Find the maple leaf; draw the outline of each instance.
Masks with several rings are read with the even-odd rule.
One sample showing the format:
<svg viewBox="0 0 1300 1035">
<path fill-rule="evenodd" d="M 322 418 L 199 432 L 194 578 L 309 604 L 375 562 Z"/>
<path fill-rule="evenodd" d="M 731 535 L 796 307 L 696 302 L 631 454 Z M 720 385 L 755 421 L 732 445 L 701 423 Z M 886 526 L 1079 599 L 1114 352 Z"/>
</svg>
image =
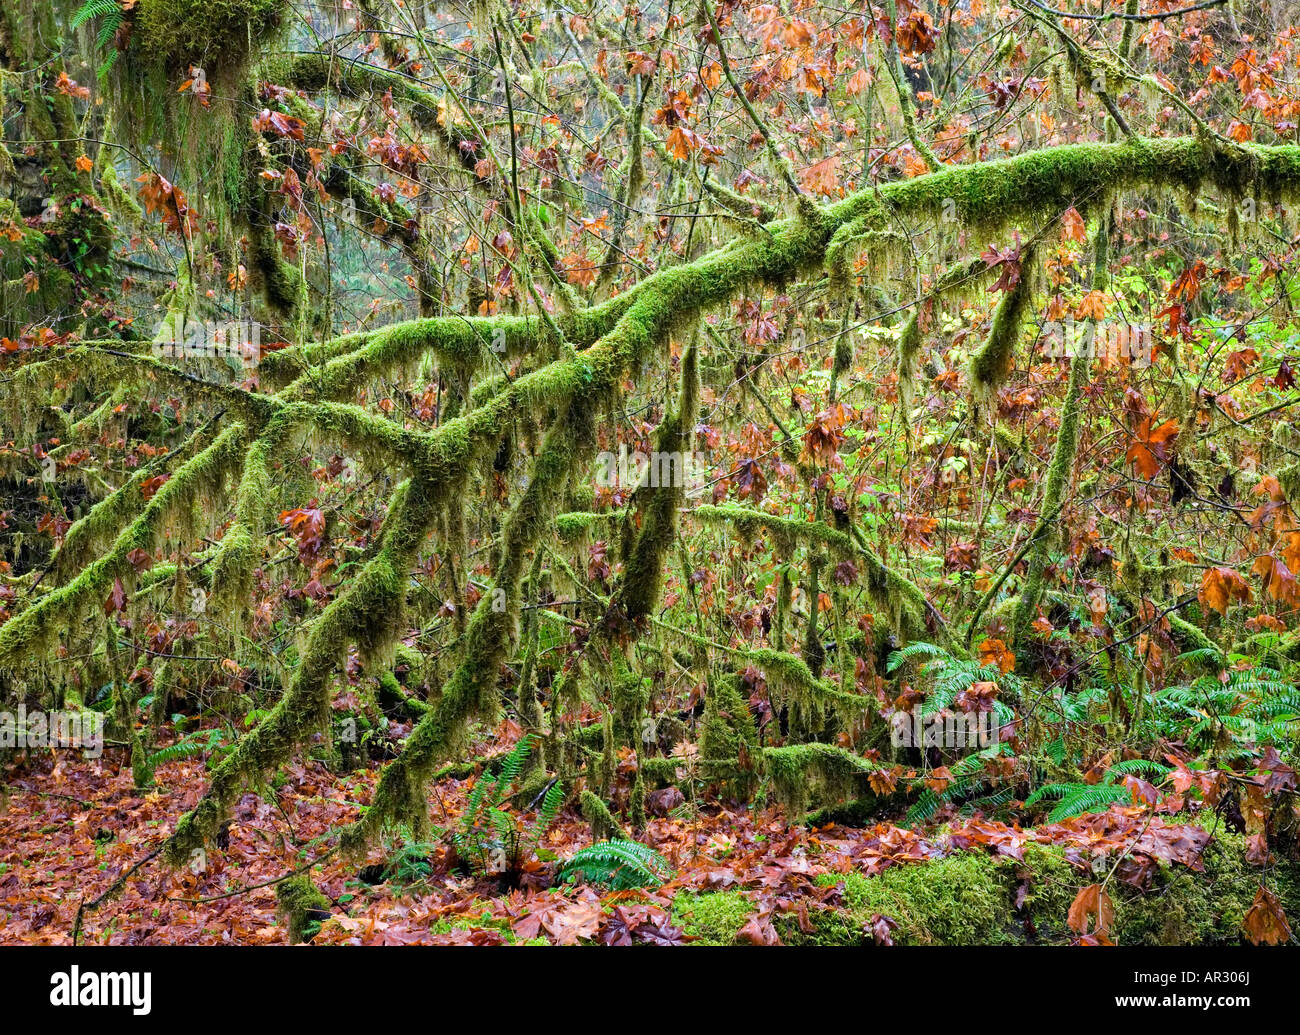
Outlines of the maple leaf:
<svg viewBox="0 0 1300 1035">
<path fill-rule="evenodd" d="M 1144 804 L 1153 805 L 1158 801 L 1159 795 L 1155 787 L 1150 783 L 1133 774 L 1124 775 L 1122 784 L 1129 791 L 1135 804 Z"/>
<path fill-rule="evenodd" d="M 765 497 L 768 489 L 768 482 L 756 459 L 746 459 L 739 462 L 738 470 L 732 477 L 736 487 L 736 494 L 739 499 L 751 499 L 756 503 Z"/>
<path fill-rule="evenodd" d="M 1300 604 L 1300 593 L 1298 589 L 1296 577 L 1284 561 L 1280 558 L 1269 555 L 1261 555 L 1256 558 L 1252 566 L 1252 573 L 1263 576 L 1263 588 L 1273 599 L 1293 605 Z"/>
<path fill-rule="evenodd" d="M 1230 602 L 1235 599 L 1249 604 L 1252 597 L 1250 586 L 1243 577 L 1230 569 L 1222 567 L 1212 567 L 1203 572 L 1201 588 L 1198 593 L 1198 599 L 1202 605 L 1218 611 L 1221 615 L 1225 615 Z"/>
<path fill-rule="evenodd" d="M 830 410 L 824 411 L 813 418 L 804 434 L 801 459 L 810 460 L 822 465 L 838 466 L 841 462 L 837 451 L 848 438 L 841 429 L 845 426 L 848 414 L 843 408 L 838 406 Z"/>
<path fill-rule="evenodd" d="M 184 193 L 165 178 L 156 173 L 150 172 L 137 177 L 137 182 L 141 184 L 140 193 L 144 201 L 146 214 L 157 212 L 161 215 L 164 228 L 186 238 L 194 232 L 196 215 L 191 208 Z"/>
<path fill-rule="evenodd" d="M 979 644 L 978 650 L 981 665 L 995 665 L 1004 673 L 1010 673 L 1015 667 L 1015 655 L 1001 639 L 987 639 Z"/>
<path fill-rule="evenodd" d="M 1166 320 L 1166 332 L 1171 337 L 1178 335 L 1188 340 L 1191 336 L 1191 328 L 1185 316 L 1185 309 L 1183 305 L 1178 303 L 1173 303 L 1156 313 L 1157 318 L 1162 318 Z"/>
<path fill-rule="evenodd" d="M 152 558 L 148 552 L 140 548 L 136 548 L 127 553 L 126 558 L 128 561 L 137 572 L 142 572 L 148 568 L 152 562 Z"/>
<path fill-rule="evenodd" d="M 589 287 L 595 283 L 598 271 L 596 264 L 580 251 L 575 251 L 564 257 L 562 261 L 565 278 L 569 283 L 584 287 Z"/>
<path fill-rule="evenodd" d="M 252 121 L 252 128 L 259 133 L 269 133 L 279 137 L 302 141 L 304 137 L 305 121 L 270 109 L 264 109 Z"/>
<path fill-rule="evenodd" d="M 157 492 L 170 478 L 170 474 L 161 474 L 149 478 L 142 482 L 140 487 L 142 495 L 145 500 L 150 500 Z"/>
<path fill-rule="evenodd" d="M 602 913 L 599 900 L 593 896 L 591 900 L 570 902 L 547 910 L 542 916 L 541 925 L 558 945 L 578 945 L 581 941 L 595 938 L 600 928 Z"/>
<path fill-rule="evenodd" d="M 1064 240 L 1080 243 L 1086 242 L 1086 229 L 1085 222 L 1078 210 L 1071 205 L 1062 216 L 1062 236 Z"/>
<path fill-rule="evenodd" d="M 855 95 L 864 93 L 870 85 L 872 81 L 872 77 L 866 68 L 861 68 L 850 77 L 846 85 L 846 91 L 850 94 Z"/>
<path fill-rule="evenodd" d="M 838 155 L 832 155 L 808 167 L 799 176 L 800 185 L 806 190 L 829 197 L 838 195 L 840 186 L 840 159 Z"/>
<path fill-rule="evenodd" d="M 1260 358 L 1258 352 L 1251 347 L 1231 352 L 1226 360 L 1223 376 L 1225 382 L 1234 382 L 1243 379 L 1251 368 Z"/>
<path fill-rule="evenodd" d="M 1018 233 L 1015 233 L 1015 246 L 1003 249 L 991 245 L 981 256 L 988 268 L 1001 267 L 998 279 L 989 290 L 997 292 L 1008 292 L 1019 283 L 1021 276 L 1021 251 Z"/>
<path fill-rule="evenodd" d="M 321 510 L 313 506 L 280 512 L 279 519 L 280 524 L 287 528 L 297 543 L 299 560 L 304 564 L 311 564 L 316 558 L 322 546 L 325 526 L 325 517 Z"/>
<path fill-rule="evenodd" d="M 1188 303 L 1195 300 L 1200 291 L 1203 279 L 1208 271 L 1208 267 L 1204 261 L 1198 260 L 1185 269 L 1173 283 L 1168 291 L 1167 296 L 1170 301 Z"/>
<path fill-rule="evenodd" d="M 126 594 L 121 578 L 115 578 L 108 597 L 104 605 L 104 611 L 107 616 L 117 612 L 124 611 L 126 606 Z"/>
<path fill-rule="evenodd" d="M 895 34 L 900 49 L 905 53 L 911 55 L 926 54 L 935 49 L 938 34 L 931 17 L 928 13 L 920 11 L 911 11 L 906 19 L 899 21 Z"/>
<path fill-rule="evenodd" d="M 1098 290 L 1092 290 L 1082 299 L 1076 308 L 1075 317 L 1081 320 L 1101 320 L 1105 318 L 1106 312 L 1106 303 L 1105 294 Z"/>
<path fill-rule="evenodd" d="M 1099 884 L 1092 884 L 1080 889 L 1069 909 L 1067 919 L 1069 927 L 1081 936 L 1107 937 L 1114 920 L 1114 904 Z"/>
<path fill-rule="evenodd" d="M 879 914 L 873 914 L 869 921 L 869 925 L 875 944 L 879 946 L 893 946 L 892 931 L 898 926 L 898 922 L 887 916 Z"/>
<path fill-rule="evenodd" d="M 1261 885 L 1253 904 L 1244 916 L 1243 927 L 1249 940 L 1256 945 L 1266 944 L 1271 945 L 1285 944 L 1291 940 L 1291 931 L 1283 908 L 1275 895 Z"/>
<path fill-rule="evenodd" d="M 734 936 L 737 943 L 763 946 L 782 945 L 781 941 L 770 918 L 770 914 L 760 913 L 750 918 L 746 923 Z"/>
<path fill-rule="evenodd" d="M 1134 433 L 1135 439 L 1126 452 L 1126 459 L 1133 464 L 1141 476 L 1147 479 L 1153 478 L 1160 469 L 1162 463 L 1168 459 L 1169 449 L 1179 434 L 1180 426 L 1176 419 L 1169 419 L 1152 429 L 1153 418 L 1144 418 L 1139 423 Z"/>
<path fill-rule="evenodd" d="M 959 693 L 954 701 L 958 709 L 968 712 L 986 713 L 992 711 L 1000 689 L 996 682 L 988 681 L 976 681 Z M 1014 665 L 1014 656 L 1010 660 Z"/>
</svg>

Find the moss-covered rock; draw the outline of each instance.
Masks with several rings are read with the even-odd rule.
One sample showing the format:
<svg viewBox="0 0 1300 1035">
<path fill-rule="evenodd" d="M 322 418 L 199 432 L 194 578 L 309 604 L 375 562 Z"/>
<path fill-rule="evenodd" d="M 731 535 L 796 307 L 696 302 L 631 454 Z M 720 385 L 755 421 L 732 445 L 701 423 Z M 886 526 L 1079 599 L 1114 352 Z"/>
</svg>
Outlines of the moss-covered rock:
<svg viewBox="0 0 1300 1035">
<path fill-rule="evenodd" d="M 877 876 L 824 874 L 817 881 L 825 886 L 843 882 L 843 907 L 808 912 L 813 933 L 803 932 L 791 915 L 777 919 L 777 930 L 790 944 L 857 945 L 872 943 L 871 924 L 875 915 L 890 917 L 897 925 L 891 936 L 896 944 L 985 945 L 1014 944 L 1068 944 L 1074 939 L 1065 919 L 1078 890 L 1096 879 L 1067 862 L 1061 847 L 1027 844 L 1023 862 L 969 850 L 928 863 L 894 866 Z M 1261 870 L 1246 863 L 1244 837 L 1219 830 L 1203 854 L 1204 873 L 1196 873 L 1182 866 L 1160 866 L 1146 891 L 1113 880 L 1108 889 L 1116 908 L 1112 939 L 1122 945 L 1235 944 L 1242 939 L 1242 921 L 1260 886 Z M 1269 872 L 1268 883 L 1289 913 L 1300 910 L 1300 883 L 1294 866 L 1284 865 Z"/>
</svg>

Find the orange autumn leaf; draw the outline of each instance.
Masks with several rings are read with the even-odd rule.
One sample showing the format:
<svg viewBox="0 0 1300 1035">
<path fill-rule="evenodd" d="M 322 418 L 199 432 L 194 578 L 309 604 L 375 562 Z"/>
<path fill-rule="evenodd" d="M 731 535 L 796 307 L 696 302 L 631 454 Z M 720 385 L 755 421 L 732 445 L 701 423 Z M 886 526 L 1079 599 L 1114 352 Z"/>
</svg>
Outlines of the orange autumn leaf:
<svg viewBox="0 0 1300 1035">
<path fill-rule="evenodd" d="M 1086 240 L 1085 220 L 1077 210 L 1072 206 L 1065 211 L 1062 217 L 1062 236 L 1064 240 L 1082 243 Z"/>
<path fill-rule="evenodd" d="M 1230 569 L 1221 567 L 1213 567 L 1204 572 L 1198 598 L 1202 605 L 1217 611 L 1222 615 L 1226 615 L 1229 604 L 1234 599 L 1248 604 L 1252 598 L 1252 593 L 1249 585 L 1243 577 Z"/>
<path fill-rule="evenodd" d="M 978 648 L 980 663 L 984 665 L 995 665 L 1004 673 L 1010 673 L 1015 668 L 1015 655 L 1001 639 L 985 639 Z"/>
<path fill-rule="evenodd" d="M 1167 420 L 1155 427 L 1151 427 L 1153 418 L 1145 418 L 1139 422 L 1134 434 L 1135 439 L 1126 452 L 1126 459 L 1133 464 L 1142 477 L 1148 479 L 1153 478 L 1159 471 L 1162 463 L 1168 459 L 1169 450 L 1179 433 L 1180 426 L 1178 421 L 1174 419 Z"/>
<path fill-rule="evenodd" d="M 1263 590 L 1273 599 L 1293 605 L 1300 602 L 1300 596 L 1295 575 L 1282 559 L 1267 554 L 1256 557 L 1251 570 L 1253 574 L 1263 576 Z"/>
<path fill-rule="evenodd" d="M 1082 299 L 1076 308 L 1075 317 L 1081 320 L 1088 319 L 1101 320 L 1105 318 L 1106 312 L 1106 302 L 1104 293 L 1098 290 L 1092 290 Z"/>
<path fill-rule="evenodd" d="M 1249 940 L 1256 945 L 1266 944 L 1271 945 L 1285 944 L 1291 940 L 1291 931 L 1284 911 L 1277 897 L 1261 885 L 1253 904 L 1244 916 L 1243 927 Z"/>
<path fill-rule="evenodd" d="M 801 186 L 806 190 L 827 196 L 833 196 L 838 193 L 840 160 L 837 155 L 833 155 L 816 163 L 803 171 L 799 178 Z"/>
<path fill-rule="evenodd" d="M 1068 911 L 1067 921 L 1070 928 L 1081 936 L 1108 937 L 1114 918 L 1114 909 L 1112 901 L 1099 884 L 1093 884 L 1079 890 Z"/>
</svg>

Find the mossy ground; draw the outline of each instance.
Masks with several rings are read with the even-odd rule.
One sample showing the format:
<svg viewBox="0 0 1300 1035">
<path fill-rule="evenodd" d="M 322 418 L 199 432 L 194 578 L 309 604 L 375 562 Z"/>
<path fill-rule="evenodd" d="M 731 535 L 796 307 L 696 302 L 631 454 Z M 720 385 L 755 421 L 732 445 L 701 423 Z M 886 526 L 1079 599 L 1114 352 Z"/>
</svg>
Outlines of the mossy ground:
<svg viewBox="0 0 1300 1035">
<path fill-rule="evenodd" d="M 842 906 L 808 910 L 811 933 L 802 931 L 793 914 L 776 917 L 775 925 L 784 943 L 795 945 L 868 945 L 874 942 L 871 929 L 875 916 L 885 916 L 897 924 L 891 935 L 895 945 L 1067 945 L 1074 939 L 1065 919 L 1079 889 L 1100 880 L 1069 863 L 1059 847 L 1029 843 L 1021 861 L 972 849 L 926 863 L 891 866 L 879 875 L 825 873 L 816 879 L 822 887 L 842 883 Z M 1116 905 L 1112 939 L 1119 945 L 1232 945 L 1242 941 L 1242 921 L 1259 888 L 1262 870 L 1245 862 L 1245 838 L 1219 829 L 1205 851 L 1203 874 L 1180 866 L 1161 866 L 1145 892 L 1112 880 L 1107 890 Z M 673 902 L 673 922 L 704 945 L 729 945 L 758 907 L 739 891 L 679 893 Z M 1289 914 L 1300 909 L 1300 877 L 1293 866 L 1283 865 L 1270 870 L 1267 880 Z"/>
<path fill-rule="evenodd" d="M 692 944 L 709 945 L 734 945 L 736 934 L 744 925 L 755 910 L 754 904 L 738 891 L 722 891 L 701 893 L 681 892 L 673 900 L 672 923 L 697 940 Z"/>
</svg>

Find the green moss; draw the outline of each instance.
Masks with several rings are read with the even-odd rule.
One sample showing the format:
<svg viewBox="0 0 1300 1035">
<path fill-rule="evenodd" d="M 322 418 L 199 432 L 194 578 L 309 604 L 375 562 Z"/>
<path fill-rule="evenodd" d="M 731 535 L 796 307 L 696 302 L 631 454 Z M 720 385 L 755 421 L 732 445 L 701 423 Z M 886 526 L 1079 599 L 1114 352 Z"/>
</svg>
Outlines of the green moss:
<svg viewBox="0 0 1300 1035">
<path fill-rule="evenodd" d="M 872 940 L 870 929 L 873 916 L 887 916 L 898 924 L 891 935 L 896 944 L 985 945 L 1036 943 L 1069 944 L 1074 937 L 1067 924 L 1068 910 L 1079 890 L 1096 879 L 1068 863 L 1060 847 L 1026 843 L 1023 862 L 977 850 L 959 852 L 932 862 L 891 866 L 877 876 L 825 874 L 816 879 L 823 886 L 844 882 L 842 908 L 808 913 L 815 932 L 805 935 L 789 916 L 778 921 L 778 932 L 790 943 L 829 944 L 866 944 Z M 1260 886 L 1262 871 L 1246 863 L 1244 837 L 1219 830 L 1201 857 L 1206 871 L 1200 874 L 1182 866 L 1159 866 L 1149 889 L 1143 891 L 1113 880 L 1108 890 L 1115 907 L 1114 941 L 1122 945 L 1236 944 L 1242 940 L 1242 921 Z M 1300 882 L 1293 864 L 1272 869 L 1266 879 L 1287 910 L 1300 909 Z M 1016 903 L 1023 887 L 1024 897 L 1018 909 Z"/>
<path fill-rule="evenodd" d="M 1172 944 L 1239 944 L 1242 940 L 1242 923 L 1263 881 L 1278 897 L 1285 912 L 1294 917 L 1300 909 L 1300 874 L 1294 864 L 1282 863 L 1266 872 L 1246 861 L 1245 835 L 1231 833 L 1207 819 L 1202 823 L 1214 831 L 1214 837 L 1202 856 L 1205 873 L 1196 873 L 1182 867 L 1162 867 L 1150 891 L 1143 893 L 1122 889 L 1116 905 L 1116 939 L 1119 944 L 1167 945 Z"/>
<path fill-rule="evenodd" d="M 518 942 L 512 930 L 508 919 L 494 916 L 488 903 L 476 902 L 471 904 L 466 914 L 454 914 L 433 922 L 429 928 L 431 934 L 448 934 L 458 930 L 474 931 L 479 930 L 491 930 L 498 931 L 506 944 L 549 944 L 545 938 L 523 942 Z"/>
<path fill-rule="evenodd" d="M 788 818 L 795 823 L 806 811 L 814 797 L 830 803 L 857 797 L 867 788 L 867 778 L 877 770 L 875 766 L 849 751 L 829 744 L 810 743 L 776 748 L 765 748 L 762 753 L 765 772 L 771 779 L 777 797 L 786 806 Z"/>
<path fill-rule="evenodd" d="M 310 940 L 319 929 L 320 923 L 327 919 L 332 905 L 331 901 L 316 888 L 306 873 L 284 879 L 276 887 L 276 894 L 278 910 L 287 927 L 291 944 L 297 944 L 305 940 Z"/>
<path fill-rule="evenodd" d="M 584 790 L 581 794 L 579 801 L 582 814 L 591 827 L 593 840 L 597 841 L 626 838 L 625 833 L 604 802 L 595 794 L 589 790 Z"/>
<path fill-rule="evenodd" d="M 962 852 L 930 863 L 892 866 L 876 877 L 867 877 L 858 873 L 821 875 L 817 882 L 827 886 L 844 880 L 844 910 L 809 914 L 816 932 L 802 936 L 795 927 L 781 933 L 796 943 L 802 941 L 814 944 L 869 943 L 872 920 L 877 915 L 893 919 L 898 925 L 891 935 L 896 944 L 989 945 L 1005 943 L 1012 940 L 1003 926 L 1012 921 L 1008 886 L 996 861 L 988 855 Z"/>
<path fill-rule="evenodd" d="M 1034 250 L 1028 247 L 1022 258 L 1022 274 L 1016 284 L 1004 294 L 995 309 L 989 334 L 983 346 L 972 356 L 970 364 L 970 377 L 972 392 L 981 400 L 990 400 L 1012 369 L 1014 349 L 1019 340 L 1025 313 L 1033 294 Z"/>
<path fill-rule="evenodd" d="M 408 695 L 392 671 L 384 671 L 379 675 L 377 697 L 379 703 L 386 709 L 402 708 L 415 718 L 427 712 L 428 705 L 423 701 Z M 396 655 L 400 661 L 402 651 L 397 650 Z"/>
<path fill-rule="evenodd" d="M 592 530 L 609 525 L 618 515 L 614 513 L 568 512 L 556 516 L 555 521 L 556 532 L 560 540 L 568 544 L 581 543 L 591 534 Z"/>
<path fill-rule="evenodd" d="M 161 64 L 169 70 L 185 70 L 190 65 L 204 67 L 211 79 L 218 79 L 231 65 L 241 69 L 253 47 L 265 45 L 281 27 L 288 5 L 285 0 L 140 0 L 135 9 L 132 56 L 149 64 Z"/>
<path fill-rule="evenodd" d="M 706 767 L 705 772 L 710 778 L 722 780 L 726 789 L 739 798 L 747 799 L 752 791 L 757 775 L 755 763 L 758 751 L 757 733 L 748 702 L 739 690 L 739 676 L 729 675 L 712 681 L 705 703 L 705 711 L 699 738 L 700 753 Z M 750 761 L 750 768 L 741 770 L 736 761 L 743 753 Z"/>
<path fill-rule="evenodd" d="M 672 924 L 696 939 L 695 945 L 735 945 L 735 935 L 744 925 L 755 910 L 755 906 L 738 891 L 700 893 L 680 892 L 674 897 L 672 908 Z"/>
<path fill-rule="evenodd" d="M 1202 139 L 1188 137 L 1162 139 L 1136 138 L 1117 144 L 1088 143 L 1052 148 L 1007 159 L 956 168 L 946 167 L 936 173 L 882 186 L 879 193 L 900 212 L 942 214 L 950 199 L 960 219 L 979 229 L 991 231 L 1039 214 L 1057 215 L 1083 197 L 1139 185 L 1177 189 L 1194 195 L 1209 187 L 1236 197 L 1255 189 L 1268 198 L 1293 193 L 1300 185 L 1300 148 L 1247 146 L 1215 149 Z M 860 193 L 830 208 L 830 218 L 844 221 L 875 202 L 873 198 Z"/>
<path fill-rule="evenodd" d="M 132 737 L 131 765 L 134 785 L 137 790 L 149 787 L 153 782 L 153 773 L 148 760 L 148 754 L 141 737 L 136 733 Z"/>
</svg>

